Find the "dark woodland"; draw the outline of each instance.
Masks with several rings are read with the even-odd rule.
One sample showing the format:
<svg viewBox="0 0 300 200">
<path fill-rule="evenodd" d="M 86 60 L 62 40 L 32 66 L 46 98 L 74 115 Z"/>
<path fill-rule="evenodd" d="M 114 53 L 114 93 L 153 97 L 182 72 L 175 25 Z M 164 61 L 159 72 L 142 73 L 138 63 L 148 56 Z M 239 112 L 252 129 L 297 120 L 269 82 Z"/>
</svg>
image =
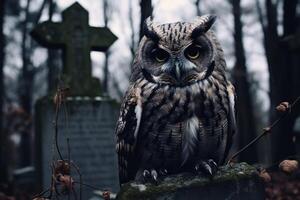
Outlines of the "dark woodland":
<svg viewBox="0 0 300 200">
<path fill-rule="evenodd" d="M 264 134 L 259 140 L 236 156 L 231 162 L 246 162 L 256 167 L 259 173 L 263 172 L 265 199 L 300 199 L 300 170 L 296 169 L 291 173 L 284 173 L 279 165 L 283 160 L 296 161 L 296 166 L 300 160 L 300 83 L 300 0 L 294 0 L 242 0 L 215 1 L 201 0 L 186 0 L 187 9 L 182 9 L 182 13 L 194 12 L 194 16 L 212 13 L 219 16 L 213 30 L 222 38 L 221 43 L 224 49 L 228 67 L 228 75 L 235 88 L 237 96 L 236 105 L 238 129 L 230 155 L 235 153 L 261 134 Z M 60 0 L 0 0 L 0 7 L 0 159 L 0 200 L 24 200 L 31 199 L 45 189 L 37 180 L 41 179 L 37 166 L 39 153 L 36 147 L 43 149 L 36 124 L 40 122 L 37 117 L 47 115 L 39 107 L 40 99 L 54 99 L 54 104 L 47 106 L 60 116 L 57 120 L 49 119 L 50 128 L 60 133 L 73 110 L 67 106 L 66 93 L 73 88 L 66 88 L 62 80 L 67 58 L 67 54 L 61 44 L 49 48 L 37 41 L 33 29 L 43 22 L 58 23 L 69 13 L 63 11 L 77 1 L 69 0 L 67 4 Z M 79 87 L 87 87 L 92 97 L 97 96 L 114 99 L 115 104 L 119 106 L 129 81 L 133 58 L 143 35 L 144 20 L 150 16 L 157 19 L 173 20 L 171 16 L 183 16 L 182 20 L 192 20 L 191 15 L 162 13 L 164 4 L 159 1 L 143 0 L 128 1 L 121 3 L 116 0 L 101 0 L 96 13 L 87 7 L 87 1 L 78 1 L 89 13 L 89 20 L 97 21 L 98 27 L 107 27 L 112 34 L 111 38 L 102 28 L 99 33 L 106 35 L 104 39 L 96 37 L 92 41 L 96 43 L 81 47 L 74 45 L 74 48 L 93 50 L 91 58 L 86 58 L 92 65 L 93 77 L 95 73 L 97 78 L 86 77 L 91 80 L 80 79 L 85 70 L 78 70 Z M 71 139 L 69 152 L 63 156 L 71 156 L 67 164 L 71 166 L 72 152 L 76 151 Z M 90 183 L 92 190 L 111 190 Z M 74 186 L 73 190 L 77 190 L 77 200 L 82 187 Z M 85 32 L 79 36 L 75 34 L 76 40 L 80 41 Z M 58 141 L 61 146 L 66 143 L 66 139 Z M 73 160 L 80 170 L 80 161 Z M 55 172 L 51 171 L 49 166 L 49 177 Z M 61 43 L 67 44 L 66 36 Z M 111 199 L 106 197 L 104 191 L 102 199 Z M 116 124 L 113 120 L 106 124 Z M 117 55 L 122 51 L 125 55 Z M 266 81 L 260 78 L 266 76 Z M 224 20 L 221 16 L 228 16 Z M 74 59 L 81 59 L 73 55 Z M 266 71 L 262 70 L 266 64 Z M 254 31 L 249 31 L 252 26 Z M 256 41 L 252 46 L 251 41 Z M 256 46 L 261 45 L 261 50 Z M 53 195 L 50 199 L 56 199 Z M 218 29 L 222 25 L 223 29 Z"/>
</svg>

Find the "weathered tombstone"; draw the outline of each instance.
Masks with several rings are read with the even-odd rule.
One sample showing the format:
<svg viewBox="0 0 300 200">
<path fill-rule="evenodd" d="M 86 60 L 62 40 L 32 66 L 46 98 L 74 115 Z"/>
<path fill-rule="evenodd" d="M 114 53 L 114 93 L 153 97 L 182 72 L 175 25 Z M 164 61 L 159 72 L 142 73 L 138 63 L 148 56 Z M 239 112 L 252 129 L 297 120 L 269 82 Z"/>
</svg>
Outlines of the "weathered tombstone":
<svg viewBox="0 0 300 200">
<path fill-rule="evenodd" d="M 91 68 L 90 51 L 93 50 L 105 51 L 117 38 L 106 28 L 89 27 L 88 22 L 88 12 L 77 3 L 63 11 L 63 19 L 62 23 L 45 22 L 38 25 L 32 32 L 33 37 L 44 46 L 48 47 L 63 48 L 64 54 L 64 63 L 62 79 L 67 82 L 71 90 L 71 97 L 67 99 L 66 105 L 67 117 L 64 117 L 64 109 L 61 110 L 58 122 L 58 145 L 64 159 L 69 157 L 66 138 L 69 138 L 70 144 L 70 156 L 72 161 L 77 164 L 82 175 L 82 183 L 88 184 L 100 189 L 109 188 L 114 192 L 118 192 L 119 186 L 117 167 L 117 160 L 115 151 L 114 130 L 117 119 L 119 107 L 116 102 L 107 97 L 101 97 L 99 80 L 91 76 Z M 37 165 L 38 175 L 42 189 L 46 189 L 50 187 L 51 173 L 50 165 L 55 151 L 53 139 L 54 137 L 54 128 L 52 123 L 55 115 L 53 103 L 48 96 L 36 102 L 36 121 Z M 83 195 L 83 199 L 89 199 L 93 193 L 93 189 L 82 186 Z M 79 183 L 79 178 L 76 174 L 76 170 L 72 170 L 73 178 Z M 78 196 L 78 183 L 76 188 Z"/>
<path fill-rule="evenodd" d="M 64 56 L 63 78 L 67 85 L 69 85 L 72 89 L 72 95 L 95 96 L 101 94 L 99 80 L 93 77 L 92 76 L 90 53 L 91 50 L 100 51 L 106 51 L 108 48 L 117 38 L 108 28 L 104 27 L 100 28 L 96 27 L 90 27 L 88 23 L 88 13 L 79 3 L 75 3 L 62 13 L 63 19 L 62 23 L 57 23 L 49 21 L 44 22 L 36 26 L 31 34 L 38 42 L 46 47 L 58 48 L 62 48 Z"/>
<path fill-rule="evenodd" d="M 82 174 L 82 182 L 93 186 L 100 189 L 108 188 L 114 192 L 118 191 L 119 187 L 117 167 L 117 160 L 115 152 L 114 129 L 118 111 L 118 104 L 111 100 L 98 97 L 93 98 L 87 97 L 71 97 L 66 103 L 68 115 L 66 120 L 62 109 L 58 123 L 58 143 L 60 151 L 64 159 L 68 158 L 67 138 L 69 138 L 70 144 L 70 156 L 72 161 L 77 164 Z M 50 185 L 50 177 L 51 173 L 50 164 L 52 160 L 55 149 L 53 140 L 54 130 L 52 122 L 55 115 L 53 104 L 46 98 L 37 102 L 36 109 L 36 129 L 37 151 L 38 163 L 37 161 L 38 176 L 43 187 L 43 189 L 47 189 Z M 83 186 L 83 199 L 88 199 L 92 194 L 93 190 Z M 72 169 L 72 175 L 78 183 L 79 178 L 76 174 L 76 170 Z M 57 155 L 55 158 L 60 159 Z M 78 187 L 76 187 L 78 193 Z"/>
</svg>

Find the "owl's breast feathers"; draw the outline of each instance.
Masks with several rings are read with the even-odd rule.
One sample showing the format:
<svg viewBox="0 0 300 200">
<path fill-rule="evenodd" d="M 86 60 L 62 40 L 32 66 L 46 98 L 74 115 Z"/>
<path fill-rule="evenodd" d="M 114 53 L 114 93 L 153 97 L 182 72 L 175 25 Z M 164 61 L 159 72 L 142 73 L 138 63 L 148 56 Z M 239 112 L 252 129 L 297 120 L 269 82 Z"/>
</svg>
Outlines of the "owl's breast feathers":
<svg viewBox="0 0 300 200">
<path fill-rule="evenodd" d="M 150 82 L 143 78 L 141 78 L 132 84 L 125 96 L 122 106 L 116 132 L 117 140 L 117 150 L 119 157 L 119 164 L 120 182 L 123 183 L 133 179 L 138 169 L 142 165 L 152 165 L 157 168 L 161 165 L 167 166 L 178 167 L 194 157 L 200 156 L 215 156 L 220 163 L 224 161 L 230 147 L 235 125 L 234 102 L 234 91 L 232 85 L 228 82 L 223 74 L 215 72 L 205 80 L 185 87 L 174 87 L 166 85 L 161 85 Z"/>
</svg>

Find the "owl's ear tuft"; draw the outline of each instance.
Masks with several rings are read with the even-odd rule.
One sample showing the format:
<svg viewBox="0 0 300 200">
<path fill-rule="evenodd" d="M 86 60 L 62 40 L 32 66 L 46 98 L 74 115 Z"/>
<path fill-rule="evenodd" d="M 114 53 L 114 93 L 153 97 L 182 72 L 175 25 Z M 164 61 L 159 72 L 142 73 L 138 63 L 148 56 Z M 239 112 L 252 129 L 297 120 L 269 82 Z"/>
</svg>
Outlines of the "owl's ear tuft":
<svg viewBox="0 0 300 200">
<path fill-rule="evenodd" d="M 200 35 L 206 32 L 211 28 L 215 21 L 216 21 L 217 17 L 216 15 L 204 15 L 202 16 L 197 18 L 194 23 L 194 27 L 191 33 L 191 38 L 196 38 Z"/>
<path fill-rule="evenodd" d="M 155 42 L 158 42 L 159 40 L 159 35 L 155 32 L 154 27 L 154 25 L 152 17 L 148 17 L 144 22 L 143 28 L 143 32 L 145 36 Z"/>
</svg>

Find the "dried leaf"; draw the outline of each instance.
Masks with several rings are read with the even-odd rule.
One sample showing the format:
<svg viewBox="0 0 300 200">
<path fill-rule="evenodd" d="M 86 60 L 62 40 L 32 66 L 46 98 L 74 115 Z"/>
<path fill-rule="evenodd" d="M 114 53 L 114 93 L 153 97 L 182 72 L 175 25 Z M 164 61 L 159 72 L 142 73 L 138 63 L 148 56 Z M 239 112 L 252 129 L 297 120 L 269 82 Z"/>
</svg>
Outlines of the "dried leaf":
<svg viewBox="0 0 300 200">
<path fill-rule="evenodd" d="M 266 127 L 262 129 L 264 130 L 263 131 L 266 133 L 272 132 L 271 131 L 271 127 Z"/>
<path fill-rule="evenodd" d="M 55 105 L 61 104 L 60 103 L 60 97 L 59 93 L 56 93 L 53 98 L 53 101 Z"/>
<path fill-rule="evenodd" d="M 102 195 L 103 199 L 106 200 L 110 200 L 110 191 L 104 191 Z"/>
<path fill-rule="evenodd" d="M 66 99 L 69 94 L 70 88 L 66 87 L 64 88 L 59 88 L 54 96 L 53 101 L 55 105 L 61 105 L 63 101 L 67 100 Z"/>
<path fill-rule="evenodd" d="M 298 168 L 298 161 L 294 160 L 283 160 L 279 165 L 280 170 L 282 170 L 284 172 L 289 174 L 295 172 Z"/>
<path fill-rule="evenodd" d="M 62 175 L 58 176 L 58 181 L 66 188 L 70 191 L 74 190 L 73 189 L 74 181 L 72 177 L 68 175 Z"/>
<path fill-rule="evenodd" d="M 67 96 L 68 97 L 70 89 L 69 87 L 66 87 L 62 88 L 59 90 L 61 97 L 63 101 L 66 100 Z"/>
<path fill-rule="evenodd" d="M 54 168 L 55 174 L 63 174 L 65 175 L 68 174 L 66 175 L 70 174 L 70 166 L 68 162 L 69 161 L 61 160 L 57 160 L 55 163 L 55 170 Z"/>
<path fill-rule="evenodd" d="M 276 110 L 280 113 L 284 113 L 288 111 L 289 111 L 290 107 L 289 103 L 287 102 L 281 102 L 276 108 Z"/>
<path fill-rule="evenodd" d="M 262 178 L 263 181 L 267 183 L 271 181 L 271 177 L 269 173 L 264 169 L 261 171 L 260 170 L 259 177 Z"/>
</svg>

